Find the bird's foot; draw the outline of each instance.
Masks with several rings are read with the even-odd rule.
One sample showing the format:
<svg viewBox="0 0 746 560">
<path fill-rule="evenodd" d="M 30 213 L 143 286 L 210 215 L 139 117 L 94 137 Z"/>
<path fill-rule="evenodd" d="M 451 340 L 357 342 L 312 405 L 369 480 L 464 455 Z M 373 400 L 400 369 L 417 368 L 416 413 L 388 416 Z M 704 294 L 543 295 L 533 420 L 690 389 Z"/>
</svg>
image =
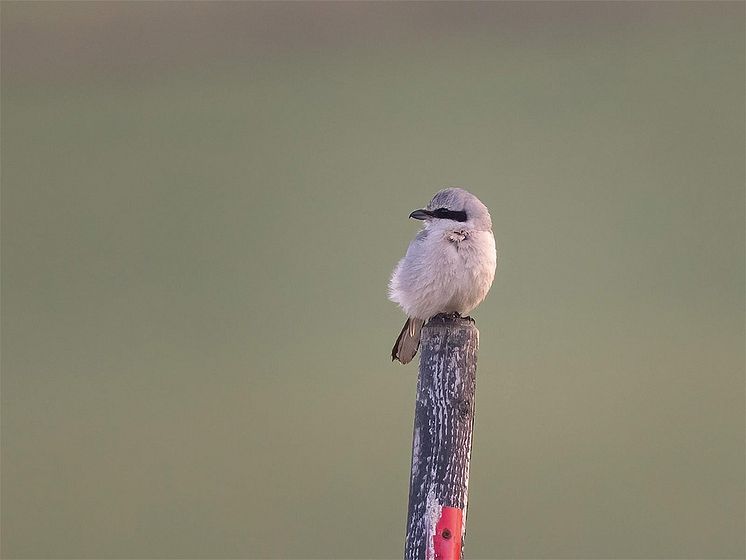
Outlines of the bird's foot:
<svg viewBox="0 0 746 560">
<path fill-rule="evenodd" d="M 469 321 L 473 323 L 476 322 L 471 317 L 467 316 L 468 317 L 463 317 L 460 313 L 456 312 L 451 312 L 447 313 L 440 313 L 432 317 L 430 320 L 431 321 L 451 319 L 464 319 Z"/>
</svg>

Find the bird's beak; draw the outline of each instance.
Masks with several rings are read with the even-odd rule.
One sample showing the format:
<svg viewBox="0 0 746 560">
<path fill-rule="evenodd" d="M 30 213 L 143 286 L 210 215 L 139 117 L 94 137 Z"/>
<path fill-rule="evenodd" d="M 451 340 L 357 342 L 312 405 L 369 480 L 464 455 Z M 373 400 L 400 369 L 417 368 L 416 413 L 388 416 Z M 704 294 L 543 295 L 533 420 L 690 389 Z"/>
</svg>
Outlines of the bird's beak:
<svg viewBox="0 0 746 560">
<path fill-rule="evenodd" d="M 419 220 L 424 220 L 430 217 L 434 214 L 430 211 L 425 209 L 419 209 L 412 212 L 409 216 L 409 218 L 413 218 Z"/>
</svg>

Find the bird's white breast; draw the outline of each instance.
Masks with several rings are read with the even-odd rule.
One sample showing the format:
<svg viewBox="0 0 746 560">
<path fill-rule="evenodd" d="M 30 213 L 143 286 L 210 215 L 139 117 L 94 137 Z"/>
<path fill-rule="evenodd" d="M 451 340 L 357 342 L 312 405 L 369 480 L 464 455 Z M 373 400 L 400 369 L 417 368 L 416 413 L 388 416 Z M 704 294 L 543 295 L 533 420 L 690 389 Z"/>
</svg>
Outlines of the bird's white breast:
<svg viewBox="0 0 746 560">
<path fill-rule="evenodd" d="M 429 232 L 411 244 L 406 256 L 400 261 L 393 274 L 390 285 L 390 297 L 402 307 L 409 317 L 427 319 L 439 313 L 457 312 L 465 315 L 475 308 L 485 297 L 493 281 L 496 267 L 496 253 L 494 237 L 490 231 L 478 231 L 442 230 Z"/>
</svg>

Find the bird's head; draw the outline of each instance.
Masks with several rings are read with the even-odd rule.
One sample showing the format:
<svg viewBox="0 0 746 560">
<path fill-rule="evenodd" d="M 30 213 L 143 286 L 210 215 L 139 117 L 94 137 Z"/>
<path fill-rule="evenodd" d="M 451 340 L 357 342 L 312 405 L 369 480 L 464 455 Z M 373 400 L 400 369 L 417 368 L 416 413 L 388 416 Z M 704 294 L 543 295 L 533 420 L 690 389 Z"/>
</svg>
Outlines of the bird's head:
<svg viewBox="0 0 746 560">
<path fill-rule="evenodd" d="M 424 220 L 426 227 L 441 229 L 461 229 L 483 231 L 490 231 L 492 226 L 491 218 L 488 209 L 478 198 L 462 188 L 450 187 L 437 192 L 428 204 L 426 208 L 413 211 L 409 217 L 420 220 Z"/>
</svg>

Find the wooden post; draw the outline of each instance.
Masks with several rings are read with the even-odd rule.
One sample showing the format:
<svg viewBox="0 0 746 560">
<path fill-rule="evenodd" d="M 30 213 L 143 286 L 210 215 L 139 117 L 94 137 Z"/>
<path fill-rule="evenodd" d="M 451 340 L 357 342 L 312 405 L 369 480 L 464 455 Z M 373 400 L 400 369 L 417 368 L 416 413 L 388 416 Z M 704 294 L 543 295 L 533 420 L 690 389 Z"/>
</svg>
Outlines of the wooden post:
<svg viewBox="0 0 746 560">
<path fill-rule="evenodd" d="M 407 527 L 404 560 L 460 560 L 462 555 L 466 524 L 468 482 L 474 415 L 474 405 L 478 340 L 478 330 L 471 319 L 450 315 L 437 315 L 426 324 L 421 333 L 420 361 L 414 427 Z"/>
</svg>

